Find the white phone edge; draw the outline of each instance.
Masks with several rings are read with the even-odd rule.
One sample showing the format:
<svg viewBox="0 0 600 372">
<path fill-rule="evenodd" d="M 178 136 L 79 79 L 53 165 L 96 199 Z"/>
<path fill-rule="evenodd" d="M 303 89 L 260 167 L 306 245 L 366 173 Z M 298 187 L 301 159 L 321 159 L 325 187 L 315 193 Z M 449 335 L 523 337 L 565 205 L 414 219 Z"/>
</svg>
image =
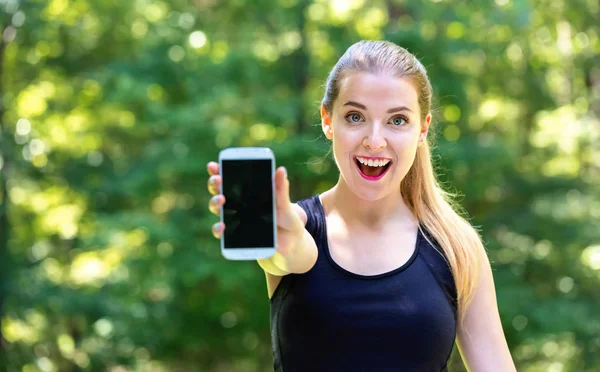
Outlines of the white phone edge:
<svg viewBox="0 0 600 372">
<path fill-rule="evenodd" d="M 274 245 L 276 245 L 277 239 L 277 225 L 275 189 L 274 174 L 275 176 L 275 156 L 271 149 L 264 147 L 234 147 L 221 150 L 219 154 L 219 169 L 222 177 L 222 160 L 237 160 L 267 159 L 271 160 L 272 170 L 271 169 L 272 179 L 272 193 L 273 199 L 272 203 L 273 207 L 273 223 Z M 221 253 L 225 259 L 232 260 L 247 260 L 266 259 L 272 257 L 275 253 L 276 247 L 261 247 L 243 248 L 225 249 L 224 244 L 224 234 L 220 239 Z M 221 206 L 220 221 L 223 224 L 223 206 Z M 222 184 L 218 193 L 223 194 Z"/>
</svg>

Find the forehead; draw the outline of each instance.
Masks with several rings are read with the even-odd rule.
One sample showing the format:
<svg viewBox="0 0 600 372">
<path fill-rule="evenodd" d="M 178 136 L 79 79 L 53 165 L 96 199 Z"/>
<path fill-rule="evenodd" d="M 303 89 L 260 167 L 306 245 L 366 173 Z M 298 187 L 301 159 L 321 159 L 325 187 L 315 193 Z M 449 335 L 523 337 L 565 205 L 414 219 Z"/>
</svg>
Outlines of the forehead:
<svg viewBox="0 0 600 372">
<path fill-rule="evenodd" d="M 387 110 L 390 108 L 400 106 L 406 106 L 416 113 L 419 112 L 418 99 L 418 94 L 411 80 L 405 77 L 398 77 L 385 73 L 350 72 L 343 77 L 340 82 L 337 106 L 348 101 L 353 101 L 366 105 L 368 110 Z"/>
</svg>

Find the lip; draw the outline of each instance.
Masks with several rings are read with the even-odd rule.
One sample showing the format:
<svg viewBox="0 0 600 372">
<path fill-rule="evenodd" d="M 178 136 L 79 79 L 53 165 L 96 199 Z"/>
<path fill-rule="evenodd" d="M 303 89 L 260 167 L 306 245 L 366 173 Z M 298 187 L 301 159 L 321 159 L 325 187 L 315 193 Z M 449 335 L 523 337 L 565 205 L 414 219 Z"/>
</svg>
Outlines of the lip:
<svg viewBox="0 0 600 372">
<path fill-rule="evenodd" d="M 390 162 L 385 170 L 381 175 L 377 176 L 369 176 L 363 173 L 357 163 L 357 160 L 355 155 L 354 160 L 354 162 L 358 172 L 363 178 L 369 181 L 375 181 L 379 180 L 385 176 L 391 168 L 392 160 L 388 158 L 382 157 L 378 157 L 360 156 L 358 157 L 364 158 L 370 160 L 385 160 L 389 159 L 391 161 Z"/>
</svg>

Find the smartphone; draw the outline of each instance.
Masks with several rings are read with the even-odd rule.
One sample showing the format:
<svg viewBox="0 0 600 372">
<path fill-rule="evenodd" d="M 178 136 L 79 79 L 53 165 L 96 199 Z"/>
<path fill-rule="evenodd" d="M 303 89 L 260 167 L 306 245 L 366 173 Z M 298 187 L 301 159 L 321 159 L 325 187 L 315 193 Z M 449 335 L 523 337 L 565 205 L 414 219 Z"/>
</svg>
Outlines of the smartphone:
<svg viewBox="0 0 600 372">
<path fill-rule="evenodd" d="M 219 155 L 219 167 L 222 180 L 220 193 L 225 196 L 225 203 L 221 208 L 221 220 L 225 225 L 225 230 L 221 237 L 221 253 L 228 260 L 252 260 L 268 258 L 274 256 L 277 238 L 274 176 L 275 172 L 275 156 L 271 149 L 255 147 L 240 147 L 238 148 L 228 148 L 221 151 Z"/>
</svg>

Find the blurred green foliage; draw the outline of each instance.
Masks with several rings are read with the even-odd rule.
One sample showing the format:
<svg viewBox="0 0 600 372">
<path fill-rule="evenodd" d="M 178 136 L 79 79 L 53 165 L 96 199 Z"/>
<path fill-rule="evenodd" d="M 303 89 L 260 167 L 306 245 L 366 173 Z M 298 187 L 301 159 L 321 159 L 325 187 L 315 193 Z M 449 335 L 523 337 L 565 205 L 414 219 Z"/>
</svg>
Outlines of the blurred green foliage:
<svg viewBox="0 0 600 372">
<path fill-rule="evenodd" d="M 290 174 L 294 201 L 324 190 L 336 182 L 336 168 L 320 133 L 318 111 L 326 74 L 346 48 L 359 39 L 389 39 L 411 50 L 428 69 L 435 91 L 435 160 L 445 186 L 462 194 L 462 203 L 482 230 L 493 266 L 504 330 L 519 371 L 600 371 L 600 8 L 598 0 L 475 0 L 395 0 L 127 1 L 105 0 L 0 0 L 0 125 L 0 307 L 2 343 L 0 364 L 8 371 L 272 371 L 267 294 L 264 275 L 255 262 L 226 262 L 209 230 L 216 218 L 208 214 L 205 164 L 227 146 L 270 146 Z M 452 357 L 452 371 L 464 370 L 457 352 Z"/>
</svg>

